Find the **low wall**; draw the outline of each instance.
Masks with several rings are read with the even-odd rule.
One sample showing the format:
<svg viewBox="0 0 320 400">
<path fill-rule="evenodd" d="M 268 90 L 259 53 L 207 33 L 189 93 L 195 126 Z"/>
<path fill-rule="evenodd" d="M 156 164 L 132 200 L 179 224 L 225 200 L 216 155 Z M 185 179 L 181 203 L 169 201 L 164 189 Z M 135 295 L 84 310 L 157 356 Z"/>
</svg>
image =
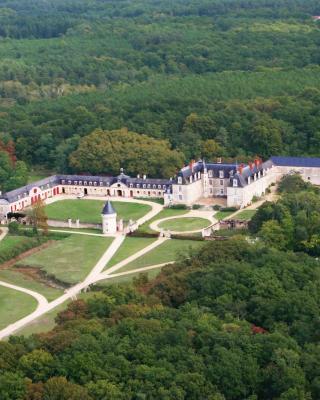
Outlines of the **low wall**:
<svg viewBox="0 0 320 400">
<path fill-rule="evenodd" d="M 65 228 L 76 228 L 81 229 L 85 228 L 94 229 L 102 229 L 102 224 L 84 223 L 83 223 L 78 220 L 73 221 L 73 220 L 64 221 L 56 220 L 49 219 L 47 222 L 50 227 Z"/>
</svg>

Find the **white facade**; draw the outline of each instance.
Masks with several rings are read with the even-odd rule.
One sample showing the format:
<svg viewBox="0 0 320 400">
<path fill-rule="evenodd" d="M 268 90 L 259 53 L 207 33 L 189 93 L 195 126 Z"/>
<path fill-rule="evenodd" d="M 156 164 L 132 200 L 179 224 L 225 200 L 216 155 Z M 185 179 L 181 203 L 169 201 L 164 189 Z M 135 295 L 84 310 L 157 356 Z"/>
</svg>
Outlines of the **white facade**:
<svg viewBox="0 0 320 400">
<path fill-rule="evenodd" d="M 106 215 L 102 214 L 102 228 L 103 234 L 109 234 L 111 235 L 116 233 L 117 231 L 117 214 L 115 213 L 113 214 L 108 214 Z"/>
</svg>

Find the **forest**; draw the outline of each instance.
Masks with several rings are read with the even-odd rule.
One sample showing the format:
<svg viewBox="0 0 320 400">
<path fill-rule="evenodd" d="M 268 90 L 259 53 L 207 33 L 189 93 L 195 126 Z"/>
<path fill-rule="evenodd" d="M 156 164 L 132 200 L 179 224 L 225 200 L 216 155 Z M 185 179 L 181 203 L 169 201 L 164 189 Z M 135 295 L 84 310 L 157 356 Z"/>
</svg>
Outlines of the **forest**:
<svg viewBox="0 0 320 400">
<path fill-rule="evenodd" d="M 57 325 L 52 331 L 27 337 L 20 336 L 11 337 L 8 342 L 0 342 L 0 392 L 3 400 L 117 400 L 121 399 L 236 400 L 315 400 L 320 398 L 319 338 L 320 267 L 318 258 L 311 256 L 319 253 L 319 241 L 316 248 L 301 243 L 319 232 L 320 207 L 318 190 L 302 181 L 298 176 L 292 176 L 281 181 L 280 190 L 283 195 L 273 207 L 274 215 L 269 204 L 259 210 L 251 227 L 253 241 L 241 235 L 225 241 L 208 242 L 201 250 L 181 256 L 180 261 L 165 269 L 151 282 L 142 274 L 131 284 L 109 285 L 86 300 L 76 300 L 56 316 Z M 309 196 L 308 201 L 295 204 L 294 200 Z M 270 223 L 279 224 L 279 229 L 268 230 Z M 283 230 L 292 234 L 285 243 Z M 313 219 L 319 222 L 309 233 Z"/>
<path fill-rule="evenodd" d="M 283 154 L 319 156 L 320 88 L 319 46 L 320 42 L 319 22 L 314 21 L 312 16 L 320 15 L 320 6 L 317 0 L 198 0 L 156 1 L 152 0 L 122 1 L 75 0 L 57 1 L 0 0 L 0 141 L 9 137 L 14 144 L 17 159 L 26 163 L 29 169 L 36 167 L 56 172 L 93 172 L 76 167 L 70 155 L 79 148 L 82 139 L 98 129 L 112 131 L 124 128 L 136 133 L 168 142 L 168 151 L 177 151 L 184 163 L 199 156 L 214 160 L 218 156 L 242 160 L 258 155 L 265 159 L 273 154 Z M 142 172 L 137 167 L 133 173 Z M 158 170 L 153 164 L 151 170 Z"/>
</svg>

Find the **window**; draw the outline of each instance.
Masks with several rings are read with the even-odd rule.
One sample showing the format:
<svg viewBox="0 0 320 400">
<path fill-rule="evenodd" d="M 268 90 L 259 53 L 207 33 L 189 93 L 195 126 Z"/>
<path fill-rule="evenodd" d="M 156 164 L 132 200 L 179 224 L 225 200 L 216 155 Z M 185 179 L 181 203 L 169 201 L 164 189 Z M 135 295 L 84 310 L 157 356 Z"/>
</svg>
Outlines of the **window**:
<svg viewBox="0 0 320 400">
<path fill-rule="evenodd" d="M 166 185 L 163 185 L 163 189 L 165 190 L 166 189 Z"/>
<path fill-rule="evenodd" d="M 220 181 L 220 185 L 224 185 L 224 181 L 221 179 Z"/>
<path fill-rule="evenodd" d="M 179 192 L 182 192 L 182 188 L 183 187 L 179 186 Z"/>
<path fill-rule="evenodd" d="M 140 184 L 137 184 L 136 187 L 139 188 L 140 188 Z"/>
<path fill-rule="evenodd" d="M 225 171 L 221 170 L 219 172 L 219 178 L 223 178 L 222 179 L 224 178 L 224 172 Z"/>
<path fill-rule="evenodd" d="M 224 193 L 224 189 L 220 189 L 220 194 L 223 195 Z"/>
<path fill-rule="evenodd" d="M 82 181 L 79 181 L 79 185 L 82 185 Z"/>
<path fill-rule="evenodd" d="M 179 195 L 179 200 L 182 200 L 183 196 L 182 198 L 182 195 Z"/>
<path fill-rule="evenodd" d="M 161 185 L 158 185 L 158 189 L 161 189 Z"/>
<path fill-rule="evenodd" d="M 146 188 L 146 184 L 143 184 L 143 188 L 145 189 Z M 144 193 L 145 193 L 145 192 L 144 191 Z"/>
<path fill-rule="evenodd" d="M 213 190 L 214 189 L 210 188 L 210 194 L 213 194 Z"/>
<path fill-rule="evenodd" d="M 130 188 L 133 188 L 133 184 L 131 182 L 130 184 Z"/>
<path fill-rule="evenodd" d="M 209 181 L 209 185 L 213 185 L 213 180 L 211 178 Z"/>
<path fill-rule="evenodd" d="M 94 186 L 97 186 L 97 182 L 94 182 Z"/>
<path fill-rule="evenodd" d="M 213 177 L 213 171 L 211 170 L 209 170 L 208 175 L 209 177 Z"/>
<path fill-rule="evenodd" d="M 182 184 L 182 177 L 178 177 L 178 184 Z"/>
<path fill-rule="evenodd" d="M 62 180 L 61 183 L 64 184 L 65 184 L 65 180 Z"/>
<path fill-rule="evenodd" d="M 100 182 L 100 186 L 103 186 L 103 182 Z"/>
<path fill-rule="evenodd" d="M 233 179 L 233 187 L 237 187 L 238 185 L 238 183 L 237 179 Z"/>
</svg>

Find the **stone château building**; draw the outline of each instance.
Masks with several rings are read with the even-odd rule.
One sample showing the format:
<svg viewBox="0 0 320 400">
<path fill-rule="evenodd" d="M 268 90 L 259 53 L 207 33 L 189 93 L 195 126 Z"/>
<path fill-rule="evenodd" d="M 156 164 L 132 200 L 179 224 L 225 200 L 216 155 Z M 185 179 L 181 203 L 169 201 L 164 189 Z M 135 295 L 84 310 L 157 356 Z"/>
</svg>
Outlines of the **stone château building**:
<svg viewBox="0 0 320 400">
<path fill-rule="evenodd" d="M 320 185 L 320 158 L 284 157 L 272 157 L 263 163 L 259 158 L 247 164 L 223 163 L 219 160 L 215 163 L 208 163 L 203 160 L 192 162 L 187 166 L 181 169 L 175 177 L 170 179 L 156 179 L 145 176 L 130 177 L 122 172 L 117 177 L 70 175 L 55 175 L 0 195 L 0 217 L 5 216 L 9 213 L 21 211 L 30 206 L 40 199 L 44 201 L 49 198 L 64 195 L 75 195 L 100 197 L 163 198 L 166 205 L 175 204 L 182 204 L 191 205 L 202 199 L 220 198 L 224 199 L 227 206 L 241 208 L 251 203 L 254 196 L 259 197 L 264 194 L 270 185 L 280 180 L 282 176 L 293 171 L 301 174 L 302 178 L 316 185 Z"/>
</svg>

